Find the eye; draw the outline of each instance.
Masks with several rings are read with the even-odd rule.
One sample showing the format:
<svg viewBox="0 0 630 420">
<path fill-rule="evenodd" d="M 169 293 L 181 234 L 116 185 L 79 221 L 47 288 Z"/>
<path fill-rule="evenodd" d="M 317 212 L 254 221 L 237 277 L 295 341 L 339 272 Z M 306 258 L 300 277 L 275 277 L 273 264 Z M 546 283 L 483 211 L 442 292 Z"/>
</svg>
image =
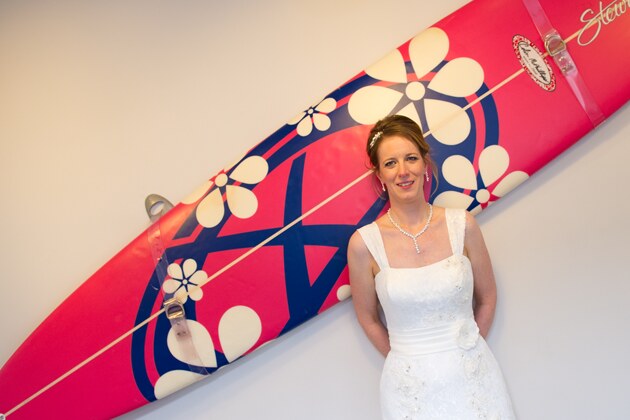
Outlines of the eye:
<svg viewBox="0 0 630 420">
<path fill-rule="evenodd" d="M 383 166 L 387 168 L 391 167 L 395 165 L 395 161 L 394 160 L 390 160 L 385 162 L 384 161 Z"/>
<path fill-rule="evenodd" d="M 407 157 L 407 160 L 410 161 L 414 162 L 419 160 L 419 157 L 415 155 L 411 155 Z"/>
</svg>

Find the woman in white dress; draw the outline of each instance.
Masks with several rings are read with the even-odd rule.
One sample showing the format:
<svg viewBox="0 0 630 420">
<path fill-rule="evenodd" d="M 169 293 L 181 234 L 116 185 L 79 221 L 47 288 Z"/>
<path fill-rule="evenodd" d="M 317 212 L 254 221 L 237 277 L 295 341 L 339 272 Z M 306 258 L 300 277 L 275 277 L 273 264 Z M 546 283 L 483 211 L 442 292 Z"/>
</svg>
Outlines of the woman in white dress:
<svg viewBox="0 0 630 420">
<path fill-rule="evenodd" d="M 358 230 L 349 240 L 348 261 L 354 306 L 359 323 L 372 343 L 386 358 L 381 380 L 381 406 L 384 419 L 511 419 L 515 418 L 501 372 L 484 339 L 492 324 L 496 302 L 496 287 L 490 259 L 482 234 L 474 218 L 464 210 L 446 209 L 433 206 L 425 200 L 424 187 L 434 169 L 428 146 L 417 124 L 407 117 L 394 115 L 377 122 L 371 131 L 367 141 L 367 151 L 375 173 L 389 199 L 390 210 L 373 223 Z M 378 304 L 383 308 L 387 326 L 379 318 Z"/>
</svg>

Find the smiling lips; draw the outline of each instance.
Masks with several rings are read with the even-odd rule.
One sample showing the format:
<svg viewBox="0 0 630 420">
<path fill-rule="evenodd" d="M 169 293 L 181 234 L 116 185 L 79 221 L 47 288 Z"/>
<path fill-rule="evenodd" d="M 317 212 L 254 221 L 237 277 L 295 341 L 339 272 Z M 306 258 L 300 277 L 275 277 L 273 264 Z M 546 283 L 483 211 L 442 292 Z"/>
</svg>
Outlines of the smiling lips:
<svg viewBox="0 0 630 420">
<path fill-rule="evenodd" d="M 410 188 L 414 181 L 404 181 L 406 182 L 397 183 L 396 185 L 404 189 Z"/>
</svg>

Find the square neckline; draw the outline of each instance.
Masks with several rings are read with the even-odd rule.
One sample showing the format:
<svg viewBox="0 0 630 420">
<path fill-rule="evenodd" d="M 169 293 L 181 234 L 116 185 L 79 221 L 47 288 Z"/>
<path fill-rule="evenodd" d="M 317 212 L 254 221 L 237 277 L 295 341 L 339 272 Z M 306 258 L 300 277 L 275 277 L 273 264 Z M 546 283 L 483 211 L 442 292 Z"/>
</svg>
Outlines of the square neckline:
<svg viewBox="0 0 630 420">
<path fill-rule="evenodd" d="M 448 219 L 447 213 L 450 209 L 446 207 L 444 212 L 447 231 L 449 241 L 449 245 L 451 249 L 451 254 L 448 256 L 424 265 L 416 267 L 392 267 L 390 263 L 384 244 L 382 233 L 376 221 L 372 222 L 375 226 L 375 228 L 378 233 L 377 238 L 379 247 L 381 248 L 386 267 L 380 267 L 379 273 L 377 273 L 375 277 L 385 269 L 398 270 L 415 270 L 427 268 L 435 266 L 448 260 L 457 255 L 461 255 L 470 262 L 470 259 L 462 253 L 458 254 L 454 248 L 453 237 L 452 235 L 454 234 L 451 230 L 451 224 Z"/>
</svg>

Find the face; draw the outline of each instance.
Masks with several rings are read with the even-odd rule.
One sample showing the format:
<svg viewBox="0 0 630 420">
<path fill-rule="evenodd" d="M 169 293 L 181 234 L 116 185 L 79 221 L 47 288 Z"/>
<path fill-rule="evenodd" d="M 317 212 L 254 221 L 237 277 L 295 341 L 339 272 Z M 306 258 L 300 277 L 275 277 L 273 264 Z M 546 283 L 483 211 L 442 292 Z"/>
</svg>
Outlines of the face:
<svg viewBox="0 0 630 420">
<path fill-rule="evenodd" d="M 400 136 L 391 136 L 383 138 L 377 151 L 378 161 L 379 163 L 376 174 L 379 179 L 386 187 L 391 200 L 413 200 L 423 195 L 423 188 L 426 165 L 418 147 L 412 141 Z"/>
</svg>

